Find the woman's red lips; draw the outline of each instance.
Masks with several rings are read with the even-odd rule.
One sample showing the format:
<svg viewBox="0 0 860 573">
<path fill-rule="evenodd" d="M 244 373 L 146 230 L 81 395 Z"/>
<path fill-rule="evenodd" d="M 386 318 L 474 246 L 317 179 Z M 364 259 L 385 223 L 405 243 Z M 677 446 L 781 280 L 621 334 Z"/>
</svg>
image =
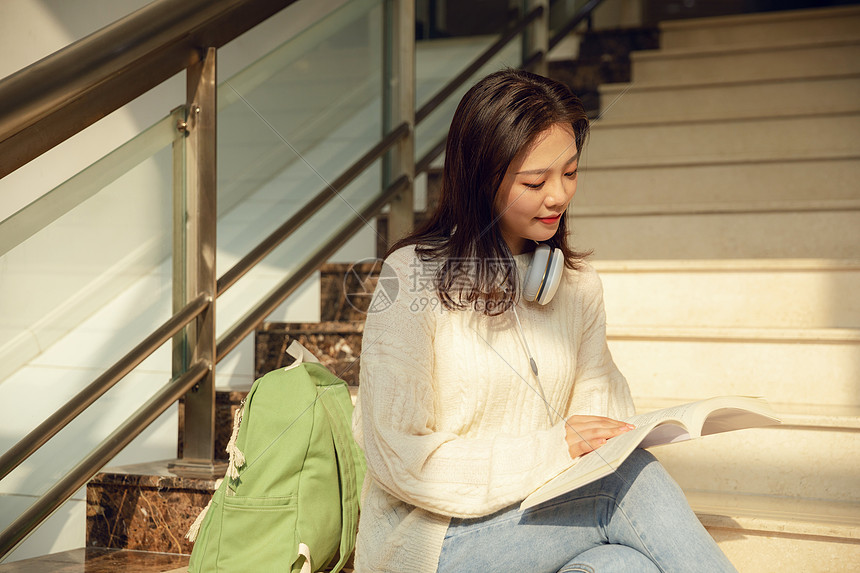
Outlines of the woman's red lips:
<svg viewBox="0 0 860 573">
<path fill-rule="evenodd" d="M 557 222 L 560 218 L 561 214 L 557 214 L 550 217 L 538 217 L 538 220 L 544 223 L 549 224 Z"/>
</svg>

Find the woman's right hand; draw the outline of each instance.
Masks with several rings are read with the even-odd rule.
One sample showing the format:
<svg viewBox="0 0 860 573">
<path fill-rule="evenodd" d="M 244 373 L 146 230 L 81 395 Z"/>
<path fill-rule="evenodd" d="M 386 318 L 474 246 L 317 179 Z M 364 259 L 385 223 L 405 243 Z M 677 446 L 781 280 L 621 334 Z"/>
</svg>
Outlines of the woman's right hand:
<svg viewBox="0 0 860 573">
<path fill-rule="evenodd" d="M 566 420 L 566 440 L 571 458 L 575 459 L 580 456 L 604 445 L 609 439 L 633 429 L 632 425 L 606 417 L 581 415 L 574 415 Z"/>
</svg>

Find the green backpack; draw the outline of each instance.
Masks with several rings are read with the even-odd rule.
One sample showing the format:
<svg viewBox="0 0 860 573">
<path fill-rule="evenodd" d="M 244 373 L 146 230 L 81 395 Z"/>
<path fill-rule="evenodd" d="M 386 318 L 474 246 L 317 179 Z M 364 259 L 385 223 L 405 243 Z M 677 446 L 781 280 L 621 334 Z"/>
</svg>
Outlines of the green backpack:
<svg viewBox="0 0 860 573">
<path fill-rule="evenodd" d="M 237 413 L 232 437 L 227 449 L 230 459 L 227 474 L 218 486 L 206 510 L 202 512 L 186 537 L 194 542 L 189 567 L 190 572 L 277 572 L 306 573 L 323 570 L 340 571 L 353 551 L 358 518 L 360 491 L 365 471 L 364 458 L 351 434 L 352 401 L 346 383 L 317 362 L 313 355 L 296 341 L 286 351 L 297 359 L 291 366 L 270 372 L 257 380 Z"/>
</svg>

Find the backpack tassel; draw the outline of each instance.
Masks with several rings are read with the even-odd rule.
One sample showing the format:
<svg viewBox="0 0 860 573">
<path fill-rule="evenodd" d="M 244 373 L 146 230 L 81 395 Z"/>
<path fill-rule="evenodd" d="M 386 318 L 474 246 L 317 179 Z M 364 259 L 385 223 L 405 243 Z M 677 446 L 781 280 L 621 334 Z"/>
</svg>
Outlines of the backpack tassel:
<svg viewBox="0 0 860 573">
<path fill-rule="evenodd" d="M 229 441 L 225 449 L 229 457 L 227 475 L 232 479 L 237 479 L 239 475 L 238 469 L 245 464 L 245 459 L 244 455 L 238 447 L 236 443 L 239 429 L 242 419 L 242 415 L 244 408 L 244 401 L 235 412 L 233 430 Z"/>
<path fill-rule="evenodd" d="M 195 542 L 204 519 L 210 508 L 213 500 L 210 498 L 209 502 L 199 514 L 195 520 L 189 528 L 188 532 L 185 534 L 185 538 L 191 542 Z M 214 489 L 217 490 L 224 478 L 215 481 Z"/>
</svg>

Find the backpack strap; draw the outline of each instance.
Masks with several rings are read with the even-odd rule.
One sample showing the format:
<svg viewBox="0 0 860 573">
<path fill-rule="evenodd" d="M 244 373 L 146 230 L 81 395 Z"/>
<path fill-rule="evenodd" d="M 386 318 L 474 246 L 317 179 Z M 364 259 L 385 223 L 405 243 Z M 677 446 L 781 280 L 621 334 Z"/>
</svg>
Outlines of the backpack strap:
<svg viewBox="0 0 860 573">
<path fill-rule="evenodd" d="M 287 349 L 287 353 L 296 359 L 287 369 L 304 365 L 309 374 L 317 380 L 338 381 L 332 384 L 317 385 L 317 396 L 329 420 L 336 452 L 341 488 L 342 516 L 342 531 L 339 560 L 331 571 L 339 572 L 354 551 L 360 505 L 360 492 L 366 469 L 364 457 L 353 437 L 351 428 L 352 410 L 352 402 L 345 383 L 318 362 L 315 356 L 295 339 Z M 317 370 L 316 374 L 311 374 L 310 370 Z"/>
<path fill-rule="evenodd" d="M 342 399 L 338 399 L 337 391 L 346 391 L 345 386 L 330 386 L 328 387 L 318 387 L 319 399 L 329 418 L 338 459 L 338 465 L 342 487 L 341 491 L 342 505 L 342 534 L 339 561 L 331 571 L 337 572 L 341 570 L 354 549 L 360 505 L 360 489 L 364 478 L 365 468 L 364 458 L 353 438 L 349 422 L 352 414 L 345 406 Z"/>
<path fill-rule="evenodd" d="M 285 352 L 288 355 L 294 358 L 294 362 L 284 370 L 289 370 L 293 368 L 297 368 L 303 364 L 320 364 L 320 361 L 306 348 L 297 340 L 293 340 Z"/>
</svg>

